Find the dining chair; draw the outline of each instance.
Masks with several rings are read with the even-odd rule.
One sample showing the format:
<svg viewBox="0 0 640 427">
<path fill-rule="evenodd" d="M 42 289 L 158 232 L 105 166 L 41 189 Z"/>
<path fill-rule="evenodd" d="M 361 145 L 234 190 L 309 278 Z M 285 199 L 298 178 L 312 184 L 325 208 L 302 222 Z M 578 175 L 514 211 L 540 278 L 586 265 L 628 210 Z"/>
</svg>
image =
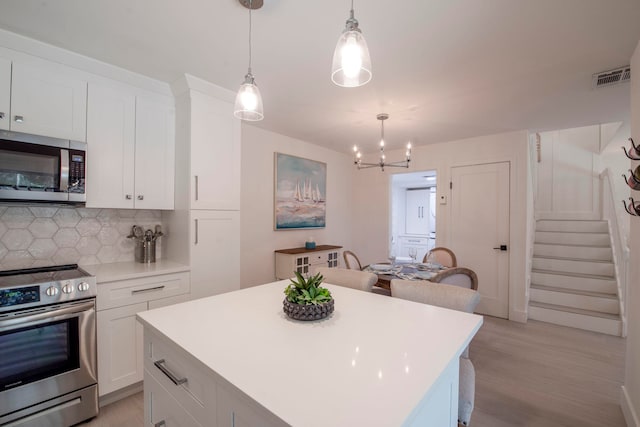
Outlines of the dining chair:
<svg viewBox="0 0 640 427">
<path fill-rule="evenodd" d="M 459 287 L 471 289 L 477 291 L 478 287 L 478 279 L 476 274 L 473 270 L 463 267 L 455 267 L 440 271 L 429 279 L 430 282 L 452 285 Z"/>
<path fill-rule="evenodd" d="M 372 292 L 373 287 L 378 279 L 377 275 L 372 273 L 361 271 L 339 268 L 319 267 L 316 271 L 322 274 L 326 283 L 347 287 L 368 292 Z"/>
<path fill-rule="evenodd" d="M 394 297 L 465 312 L 472 313 L 480 301 L 480 295 L 476 290 L 444 285 L 427 281 L 413 281 L 394 279 L 391 282 L 391 295 Z M 475 394 L 475 369 L 469 357 L 469 346 L 461 353 L 459 368 L 459 390 L 458 421 L 461 425 L 468 426 L 474 408 Z"/>
<path fill-rule="evenodd" d="M 457 267 L 457 262 L 456 257 L 452 250 L 444 247 L 434 247 L 424 255 L 423 262 L 424 263 L 431 261 L 430 254 L 434 260 L 440 264 L 446 267 Z"/>
<path fill-rule="evenodd" d="M 349 269 L 358 270 L 362 270 L 362 266 L 357 256 L 351 251 L 345 250 L 347 251 L 343 251 L 343 256 L 345 263 L 346 268 Z"/>
</svg>

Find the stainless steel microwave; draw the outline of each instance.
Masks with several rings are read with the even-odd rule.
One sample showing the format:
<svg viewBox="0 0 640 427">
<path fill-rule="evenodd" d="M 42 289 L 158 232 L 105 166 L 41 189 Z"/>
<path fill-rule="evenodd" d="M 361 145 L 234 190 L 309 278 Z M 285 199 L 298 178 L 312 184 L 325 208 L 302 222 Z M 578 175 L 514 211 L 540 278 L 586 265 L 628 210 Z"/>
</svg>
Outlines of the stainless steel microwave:
<svg viewBox="0 0 640 427">
<path fill-rule="evenodd" d="M 58 139 L 5 131 L 0 131 L 0 201 L 44 201 L 81 203 L 86 201 L 85 187 L 86 167 L 86 143 Z"/>
</svg>

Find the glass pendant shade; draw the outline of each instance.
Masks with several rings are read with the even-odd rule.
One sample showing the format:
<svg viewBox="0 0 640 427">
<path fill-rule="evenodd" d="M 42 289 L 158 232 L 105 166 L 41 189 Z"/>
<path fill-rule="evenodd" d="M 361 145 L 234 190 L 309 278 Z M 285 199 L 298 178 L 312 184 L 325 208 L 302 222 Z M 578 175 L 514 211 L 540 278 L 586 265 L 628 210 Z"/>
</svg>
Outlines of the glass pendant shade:
<svg viewBox="0 0 640 427">
<path fill-rule="evenodd" d="M 250 71 L 245 77 L 245 81 L 241 86 L 236 97 L 234 109 L 234 116 L 242 120 L 251 121 L 259 121 L 264 118 L 263 105 L 261 96 L 258 88 Z"/>
<path fill-rule="evenodd" d="M 360 30 L 356 28 L 351 30 L 347 29 L 342 33 L 337 43 L 333 58 L 331 78 L 336 85 L 344 87 L 356 87 L 361 86 L 370 81 L 372 76 L 371 67 L 371 62 L 367 44 Z"/>
</svg>

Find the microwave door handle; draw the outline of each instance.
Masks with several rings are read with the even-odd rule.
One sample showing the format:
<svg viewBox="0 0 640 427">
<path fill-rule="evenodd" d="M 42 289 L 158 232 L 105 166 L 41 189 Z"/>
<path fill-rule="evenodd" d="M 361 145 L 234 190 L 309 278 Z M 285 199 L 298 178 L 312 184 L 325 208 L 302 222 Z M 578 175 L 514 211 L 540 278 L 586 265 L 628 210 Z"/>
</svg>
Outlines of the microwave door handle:
<svg viewBox="0 0 640 427">
<path fill-rule="evenodd" d="M 68 192 L 69 178 L 69 151 L 65 149 L 60 149 L 60 175 L 59 192 Z"/>
</svg>

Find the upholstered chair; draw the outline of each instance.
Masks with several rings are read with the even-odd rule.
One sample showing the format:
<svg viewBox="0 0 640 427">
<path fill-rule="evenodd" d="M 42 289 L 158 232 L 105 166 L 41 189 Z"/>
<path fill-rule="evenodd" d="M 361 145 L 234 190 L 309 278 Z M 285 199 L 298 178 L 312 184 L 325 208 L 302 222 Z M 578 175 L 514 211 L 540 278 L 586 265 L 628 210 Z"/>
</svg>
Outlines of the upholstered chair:
<svg viewBox="0 0 640 427">
<path fill-rule="evenodd" d="M 431 255 L 434 260 L 440 264 L 446 267 L 457 267 L 457 262 L 455 254 L 450 249 L 443 247 L 435 247 L 426 253 L 423 259 L 423 263 L 426 263 Z"/>
<path fill-rule="evenodd" d="M 455 267 L 441 271 L 429 279 L 431 282 L 451 285 L 474 290 L 478 290 L 478 280 L 477 276 L 473 270 L 463 267 Z"/>
<path fill-rule="evenodd" d="M 477 291 L 460 287 L 434 283 L 427 281 L 411 281 L 395 279 L 391 281 L 391 296 L 421 303 L 472 313 L 480 300 L 480 295 Z M 473 364 L 469 358 L 468 346 L 463 352 L 460 359 L 458 419 L 459 423 L 465 426 L 469 425 L 471 414 L 474 408 L 475 392 L 475 370 Z"/>
<path fill-rule="evenodd" d="M 347 251 L 343 251 L 343 256 L 345 263 L 346 268 L 349 269 L 358 270 L 362 270 L 362 266 L 357 256 L 351 251 L 345 250 Z"/>
<path fill-rule="evenodd" d="M 376 274 L 362 271 L 339 268 L 320 267 L 315 270 L 323 275 L 325 283 L 347 287 L 368 292 L 371 292 L 374 285 L 378 279 Z"/>
</svg>

